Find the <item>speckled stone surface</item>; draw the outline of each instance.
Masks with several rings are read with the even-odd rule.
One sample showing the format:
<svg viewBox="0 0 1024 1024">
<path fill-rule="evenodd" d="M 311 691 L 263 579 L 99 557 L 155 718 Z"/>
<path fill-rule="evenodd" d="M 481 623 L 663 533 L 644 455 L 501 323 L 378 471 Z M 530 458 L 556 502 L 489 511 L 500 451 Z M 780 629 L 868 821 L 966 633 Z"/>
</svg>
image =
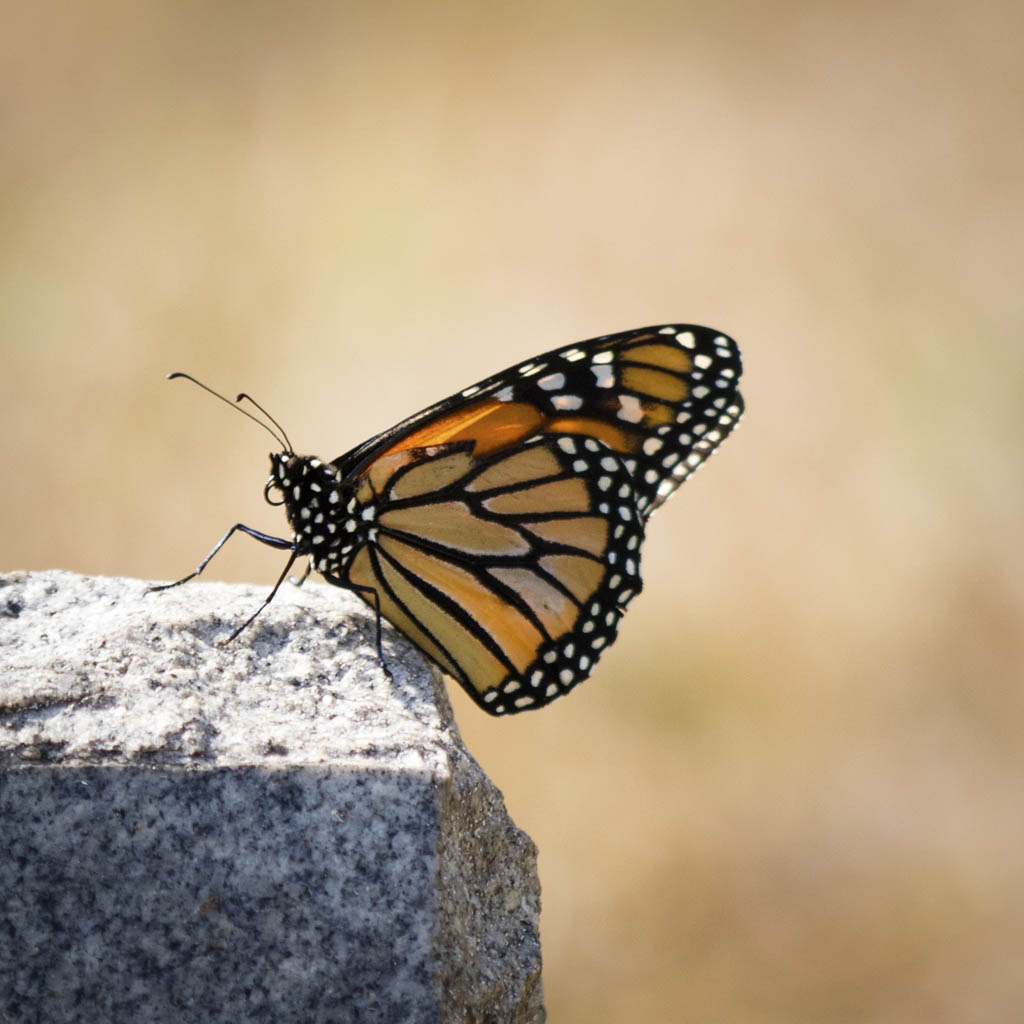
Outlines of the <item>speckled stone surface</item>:
<svg viewBox="0 0 1024 1024">
<path fill-rule="evenodd" d="M 350 595 L 323 585 L 289 588 L 231 645 L 218 644 L 259 605 L 267 591 L 258 587 L 201 583 L 146 596 L 143 582 L 50 572 L 0 577 L 0 1021 L 36 1021 L 542 1022 L 536 855 L 532 842 L 510 822 L 500 795 L 461 745 L 440 678 L 404 640 L 388 629 L 383 643 L 392 681 L 377 666 L 372 614 Z"/>
</svg>

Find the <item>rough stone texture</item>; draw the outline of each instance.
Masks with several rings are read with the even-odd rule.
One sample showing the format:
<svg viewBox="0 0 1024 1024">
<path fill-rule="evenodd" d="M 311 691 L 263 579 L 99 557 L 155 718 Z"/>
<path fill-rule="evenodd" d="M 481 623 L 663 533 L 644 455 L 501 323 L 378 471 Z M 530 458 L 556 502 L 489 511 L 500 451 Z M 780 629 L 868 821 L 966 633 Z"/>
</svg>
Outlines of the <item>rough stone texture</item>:
<svg viewBox="0 0 1024 1024">
<path fill-rule="evenodd" d="M 542 1022 L 535 848 L 508 818 L 500 795 L 462 746 L 439 675 L 398 635 L 387 629 L 383 646 L 392 681 L 377 664 L 372 613 L 348 594 L 324 585 L 287 586 L 246 632 L 226 647 L 222 642 L 265 598 L 264 588 L 198 583 L 146 596 L 143 582 L 50 572 L 0 575 L 0 1020 L 13 1022 L 116 1021 Z"/>
</svg>

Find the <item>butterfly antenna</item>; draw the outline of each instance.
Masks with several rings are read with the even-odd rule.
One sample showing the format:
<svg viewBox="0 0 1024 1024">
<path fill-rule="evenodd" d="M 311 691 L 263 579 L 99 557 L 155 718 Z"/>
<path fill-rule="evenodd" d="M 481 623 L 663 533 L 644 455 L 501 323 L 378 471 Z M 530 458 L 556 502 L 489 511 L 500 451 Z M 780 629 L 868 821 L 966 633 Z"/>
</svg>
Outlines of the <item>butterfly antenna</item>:
<svg viewBox="0 0 1024 1024">
<path fill-rule="evenodd" d="M 277 428 L 285 442 L 286 450 L 290 453 L 294 451 L 286 432 L 271 414 L 248 394 L 243 392 L 236 397 L 236 402 L 240 402 L 244 400 L 248 401 L 254 406 Z"/>
<path fill-rule="evenodd" d="M 286 434 L 273 418 L 257 405 L 258 409 L 268 417 L 280 433 L 276 433 L 270 426 L 237 404 L 242 398 L 248 398 L 244 394 L 239 396 L 236 402 L 232 402 L 226 397 L 187 373 L 181 372 L 174 372 L 169 374 L 167 379 L 183 378 L 190 381 L 235 409 L 258 424 L 270 433 L 276 443 L 281 445 L 290 454 L 293 450 Z"/>
</svg>

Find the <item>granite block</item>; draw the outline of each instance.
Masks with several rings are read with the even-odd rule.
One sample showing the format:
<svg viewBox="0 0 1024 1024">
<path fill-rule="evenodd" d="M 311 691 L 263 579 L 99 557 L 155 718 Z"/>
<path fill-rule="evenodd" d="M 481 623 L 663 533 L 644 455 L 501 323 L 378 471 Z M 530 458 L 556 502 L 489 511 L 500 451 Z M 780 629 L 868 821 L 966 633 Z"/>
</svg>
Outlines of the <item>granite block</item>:
<svg viewBox="0 0 1024 1024">
<path fill-rule="evenodd" d="M 539 892 L 533 843 L 509 820 L 499 793 L 465 751 L 439 676 L 400 635 L 386 629 L 383 644 L 390 680 L 377 663 L 373 614 L 350 595 L 320 584 L 286 589 L 237 641 L 222 643 L 265 597 L 264 588 L 199 583 L 147 596 L 144 582 L 49 572 L 0 577 L 0 1021 L 542 1022 L 538 928 Z"/>
</svg>

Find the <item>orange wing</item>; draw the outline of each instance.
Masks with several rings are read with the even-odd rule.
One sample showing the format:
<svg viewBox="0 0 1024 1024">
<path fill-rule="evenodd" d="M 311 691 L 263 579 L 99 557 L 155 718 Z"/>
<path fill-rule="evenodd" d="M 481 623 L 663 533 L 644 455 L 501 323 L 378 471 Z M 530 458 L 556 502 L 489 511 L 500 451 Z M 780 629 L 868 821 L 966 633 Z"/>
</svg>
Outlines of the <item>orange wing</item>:
<svg viewBox="0 0 1024 1024">
<path fill-rule="evenodd" d="M 640 589 L 639 552 L 643 531 L 628 474 L 620 459 L 601 441 L 576 435 L 535 434 L 521 444 L 477 457 L 469 437 L 406 449 L 383 456 L 365 474 L 366 500 L 376 503 L 375 535 L 361 548 L 348 569 L 348 580 L 371 606 L 375 592 L 383 614 L 461 684 L 488 711 L 501 714 L 539 706 L 568 691 L 589 674 L 604 649 L 613 642 L 621 613 Z"/>
</svg>

